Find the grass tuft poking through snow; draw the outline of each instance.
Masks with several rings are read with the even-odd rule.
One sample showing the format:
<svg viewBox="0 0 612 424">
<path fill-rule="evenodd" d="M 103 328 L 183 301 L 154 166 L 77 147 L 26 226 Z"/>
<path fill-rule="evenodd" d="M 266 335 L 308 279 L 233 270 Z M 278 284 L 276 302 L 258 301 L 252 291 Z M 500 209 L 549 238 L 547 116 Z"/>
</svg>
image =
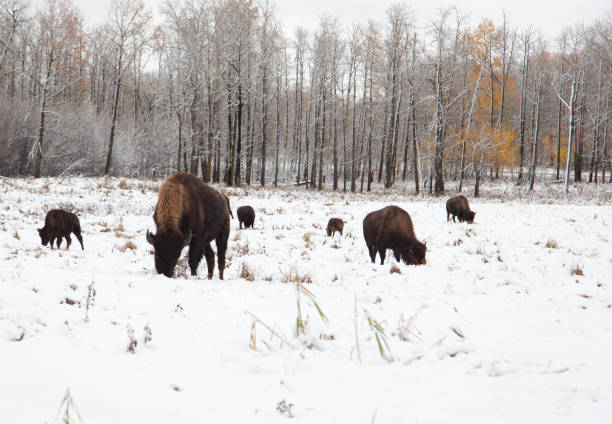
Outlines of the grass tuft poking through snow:
<svg viewBox="0 0 612 424">
<path fill-rule="evenodd" d="M 552 239 L 548 239 L 545 246 L 547 247 L 545 248 L 556 249 L 559 247 L 557 242 L 556 241 Z"/>
</svg>

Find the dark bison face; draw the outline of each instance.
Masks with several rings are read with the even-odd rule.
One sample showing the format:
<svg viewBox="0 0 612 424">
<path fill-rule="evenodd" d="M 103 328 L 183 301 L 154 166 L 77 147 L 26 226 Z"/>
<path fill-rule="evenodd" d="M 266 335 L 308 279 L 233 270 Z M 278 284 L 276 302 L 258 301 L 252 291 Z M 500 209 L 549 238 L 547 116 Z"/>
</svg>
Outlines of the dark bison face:
<svg viewBox="0 0 612 424">
<path fill-rule="evenodd" d="M 402 260 L 408 265 L 422 265 L 426 264 L 426 245 L 420 242 L 415 241 L 409 248 L 402 253 Z"/>
<path fill-rule="evenodd" d="M 466 215 L 466 221 L 470 224 L 472 224 L 474 220 L 475 214 L 477 214 L 473 211 L 468 211 Z"/>
<path fill-rule="evenodd" d="M 173 278 L 174 269 L 178 261 L 183 247 L 190 243 L 191 236 L 191 232 L 187 238 L 183 238 L 179 233 L 169 233 L 156 235 L 147 231 L 146 237 L 148 242 L 153 245 L 155 253 L 155 267 L 158 274 L 162 274 L 169 278 Z"/>
<path fill-rule="evenodd" d="M 326 230 L 327 230 L 327 235 L 330 236 L 331 236 L 332 231 L 329 226 L 328 226 Z"/>
<path fill-rule="evenodd" d="M 49 240 L 49 236 L 46 230 L 44 228 L 42 229 L 37 229 L 41 240 L 42 245 L 45 246 L 48 244 Z"/>
</svg>

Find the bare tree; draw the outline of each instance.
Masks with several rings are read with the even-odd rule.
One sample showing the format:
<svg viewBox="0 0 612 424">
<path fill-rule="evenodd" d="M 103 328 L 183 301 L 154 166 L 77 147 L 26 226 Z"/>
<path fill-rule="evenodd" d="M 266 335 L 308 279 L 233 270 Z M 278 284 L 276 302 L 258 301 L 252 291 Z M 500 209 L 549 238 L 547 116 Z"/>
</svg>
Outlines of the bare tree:
<svg viewBox="0 0 612 424">
<path fill-rule="evenodd" d="M 110 43 L 114 52 L 114 94 L 112 106 L 112 115 L 109 139 L 105 165 L 103 173 L 108 176 L 111 169 L 113 148 L 118 117 L 119 97 L 125 76 L 135 58 L 153 37 L 149 25 L 152 15 L 146 10 L 142 0 L 111 0 L 107 28 L 110 35 Z"/>
</svg>

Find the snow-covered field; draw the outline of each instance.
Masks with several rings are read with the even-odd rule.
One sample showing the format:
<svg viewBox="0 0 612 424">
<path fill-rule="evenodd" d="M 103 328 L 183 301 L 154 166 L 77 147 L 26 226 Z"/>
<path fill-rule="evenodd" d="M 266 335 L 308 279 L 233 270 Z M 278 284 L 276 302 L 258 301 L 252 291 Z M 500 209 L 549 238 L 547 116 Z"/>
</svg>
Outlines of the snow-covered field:
<svg viewBox="0 0 612 424">
<path fill-rule="evenodd" d="M 196 277 L 184 278 L 185 266 L 173 280 L 156 274 L 145 231 L 155 229 L 151 217 L 160 182 L 113 179 L 66 178 L 62 179 L 0 179 L 0 423 L 54 423 L 67 407 L 60 404 L 68 387 L 74 403 L 68 409 L 74 423 L 78 411 L 84 423 L 268 423 L 285 421 L 327 423 L 612 423 L 612 209 L 609 202 L 555 203 L 471 199 L 471 207 L 477 212 L 475 225 L 447 223 L 443 199 L 404 196 L 399 190 L 389 194 L 360 195 L 280 189 L 227 189 L 233 210 L 249 203 L 256 211 L 255 230 L 238 230 L 237 219 L 231 223 L 226 280 L 207 280 L 204 260 Z M 365 214 L 389 204 L 396 204 L 411 213 L 418 239 L 427 242 L 427 266 L 398 265 L 391 254 L 384 265 L 370 263 L 360 225 Z M 57 206 L 72 210 L 80 216 L 85 248 L 83 252 L 74 237 L 70 251 L 41 247 L 36 228 L 42 227 L 46 211 Z M 346 220 L 344 237 L 327 238 L 324 227 L 331 216 Z M 304 332 L 297 337 L 298 282 L 314 295 L 326 322 L 305 290 L 298 293 Z M 130 335 L 138 344 L 129 353 Z"/>
</svg>

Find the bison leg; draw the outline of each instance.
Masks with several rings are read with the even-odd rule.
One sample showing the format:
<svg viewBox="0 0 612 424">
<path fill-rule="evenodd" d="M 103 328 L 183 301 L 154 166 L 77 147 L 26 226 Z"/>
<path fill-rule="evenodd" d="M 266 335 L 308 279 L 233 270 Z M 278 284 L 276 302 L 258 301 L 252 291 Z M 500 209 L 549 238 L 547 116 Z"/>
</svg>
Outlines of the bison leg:
<svg viewBox="0 0 612 424">
<path fill-rule="evenodd" d="M 386 254 L 386 248 L 379 248 L 378 251 L 381 261 L 381 265 L 383 265 L 385 260 Z"/>
<path fill-rule="evenodd" d="M 56 245 L 57 249 L 60 249 L 62 241 L 62 237 L 61 235 L 57 237 L 56 241 Z"/>
<path fill-rule="evenodd" d="M 225 255 L 227 247 L 227 243 L 229 234 L 229 231 L 219 237 L 216 240 L 217 252 L 217 256 L 219 271 L 219 276 L 222 281 L 223 277 L 225 265 Z M 211 272 L 212 274 L 212 269 Z"/>
<path fill-rule="evenodd" d="M 451 221 L 450 220 L 450 212 L 447 211 L 447 222 Z"/>
<path fill-rule="evenodd" d="M 84 248 L 82 236 L 80 231 L 74 233 L 76 237 L 80 243 L 83 251 L 84 249 Z"/>
<path fill-rule="evenodd" d="M 209 243 L 204 244 L 204 253 L 206 260 L 208 272 L 208 279 L 212 279 L 214 268 L 214 252 L 211 247 Z"/>
<path fill-rule="evenodd" d="M 455 223 L 456 223 L 455 217 L 457 217 L 453 214 L 452 216 L 454 224 Z"/>
<path fill-rule="evenodd" d="M 401 257 L 400 256 L 399 251 L 395 250 L 393 250 L 393 253 L 395 258 L 397 262 L 400 262 Z"/>
<path fill-rule="evenodd" d="M 204 251 L 201 240 L 195 237 L 193 237 L 189 247 L 189 257 L 188 262 L 190 267 L 191 273 L 193 276 L 197 275 L 197 269 L 204 253 Z"/>
<path fill-rule="evenodd" d="M 369 255 L 371 259 L 372 263 L 375 263 L 376 251 L 376 249 L 374 245 L 367 245 L 369 251 Z"/>
<path fill-rule="evenodd" d="M 71 239 L 70 234 L 65 235 L 64 237 L 66 240 L 67 246 L 66 248 L 68 251 L 71 244 Z"/>
</svg>

